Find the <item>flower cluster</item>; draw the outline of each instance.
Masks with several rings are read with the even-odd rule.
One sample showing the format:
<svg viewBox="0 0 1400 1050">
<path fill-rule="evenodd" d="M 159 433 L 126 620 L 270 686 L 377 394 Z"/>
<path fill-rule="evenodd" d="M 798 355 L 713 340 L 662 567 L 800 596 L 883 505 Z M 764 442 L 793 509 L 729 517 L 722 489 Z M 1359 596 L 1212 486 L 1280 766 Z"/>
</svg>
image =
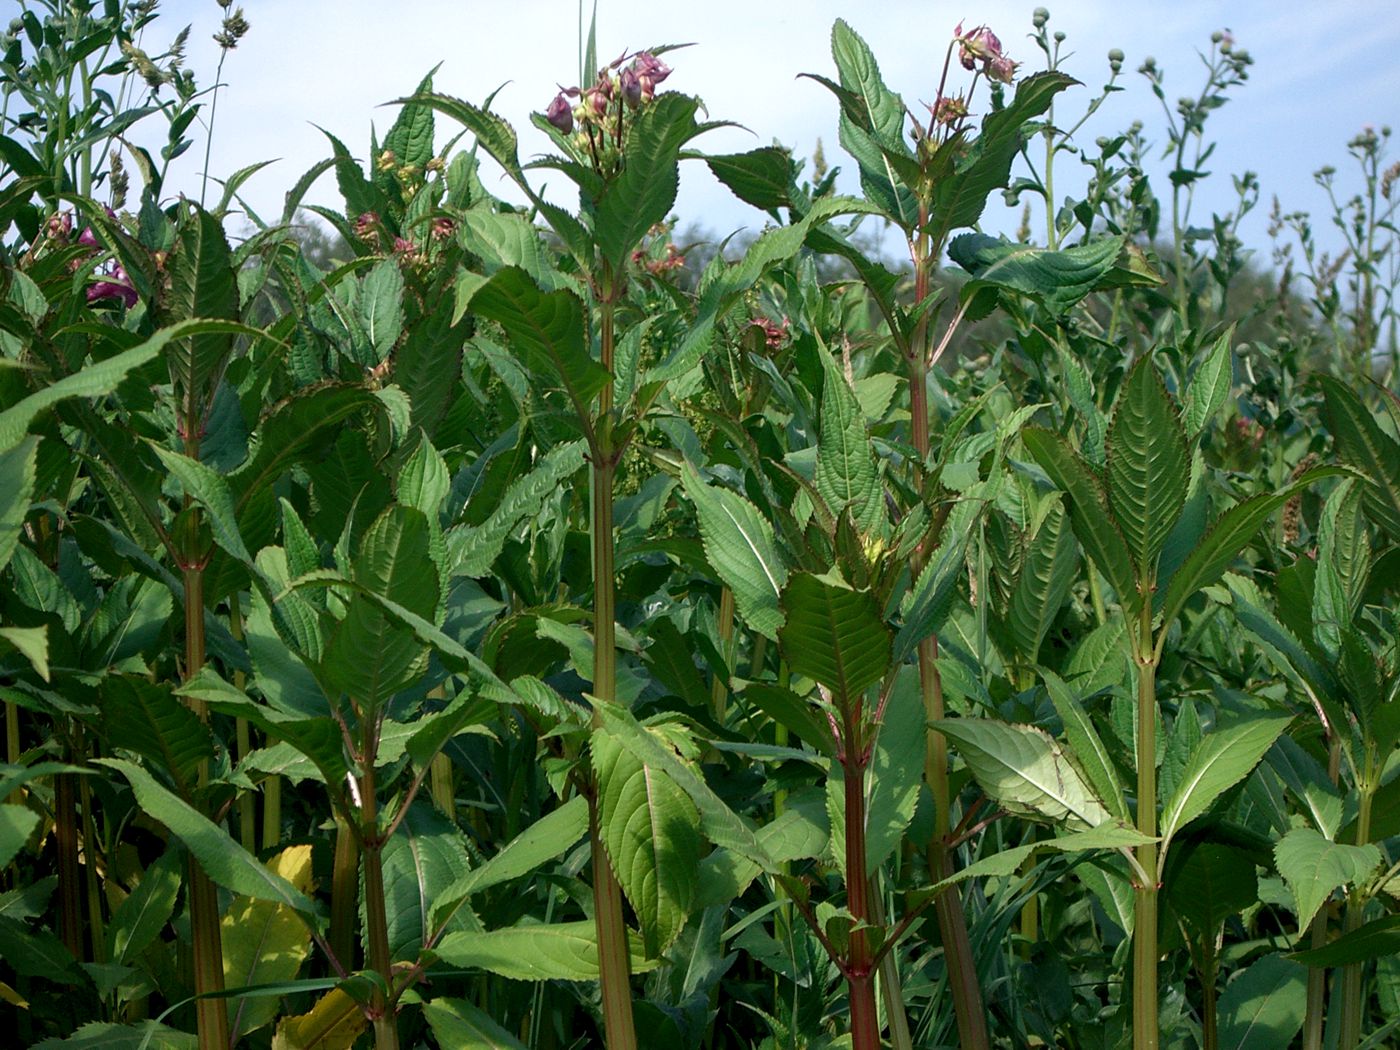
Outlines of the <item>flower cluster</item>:
<svg viewBox="0 0 1400 1050">
<path fill-rule="evenodd" d="M 953 33 L 958 46 L 960 62 L 969 71 L 980 69 L 990 80 L 1005 84 L 1010 83 L 1014 77 L 1017 66 L 1004 52 L 999 38 L 986 26 L 982 25 L 965 32 L 960 22 Z"/>
<path fill-rule="evenodd" d="M 653 100 L 657 88 L 673 71 L 650 51 L 643 51 L 630 56 L 625 53 L 600 71 L 594 84 L 586 88 L 574 87 L 561 89 L 545 111 L 546 120 L 563 135 L 573 134 L 577 123 L 586 128 L 604 123 L 619 99 L 633 110 Z"/>
</svg>

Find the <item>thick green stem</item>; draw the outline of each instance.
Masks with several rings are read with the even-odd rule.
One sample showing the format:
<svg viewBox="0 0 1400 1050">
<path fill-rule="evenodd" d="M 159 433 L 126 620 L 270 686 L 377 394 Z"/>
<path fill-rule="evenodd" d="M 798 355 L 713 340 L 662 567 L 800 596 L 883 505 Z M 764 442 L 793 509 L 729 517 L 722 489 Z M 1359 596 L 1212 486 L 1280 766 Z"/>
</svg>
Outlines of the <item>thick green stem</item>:
<svg viewBox="0 0 1400 1050">
<path fill-rule="evenodd" d="M 1327 969 L 1322 967 L 1309 967 L 1305 1019 L 1303 1034 L 1303 1050 L 1322 1050 L 1326 1007 L 1326 993 Z M 1328 920 L 1326 908 L 1319 911 L 1312 921 L 1309 934 L 1310 948 L 1317 949 L 1327 944 Z M 1328 766 L 1329 781 L 1335 786 L 1339 783 L 1341 753 L 1340 742 L 1333 734 L 1330 742 Z"/>
<path fill-rule="evenodd" d="M 608 1050 L 636 1050 L 637 1046 L 630 989 L 630 967 L 626 927 L 622 910 L 621 889 L 602 843 L 596 803 L 596 790 L 590 800 L 590 829 L 595 903 L 594 910 L 598 946 L 605 1038 Z M 615 561 L 613 542 L 613 486 L 615 467 L 610 446 L 593 449 L 591 526 L 594 585 L 594 643 L 593 695 L 603 702 L 613 702 L 616 697 Z M 611 357 L 612 310 L 605 306 L 603 328 L 605 357 Z"/>
<path fill-rule="evenodd" d="M 190 911 L 196 994 L 202 997 L 224 991 L 222 944 L 217 889 L 196 861 L 190 858 L 188 893 Z M 205 659 L 203 568 L 187 563 L 183 570 L 185 621 L 185 672 L 187 678 L 193 677 L 203 666 Z M 197 1018 L 200 1050 L 226 1050 L 229 1044 L 229 1031 L 226 1000 L 222 998 L 200 998 L 197 1002 Z M 208 709 L 202 701 L 191 701 L 191 707 L 202 720 L 208 721 Z M 199 774 L 201 787 L 208 781 L 207 761 L 201 767 Z"/>
<path fill-rule="evenodd" d="M 360 852 L 356 835 L 345 818 L 337 815 L 331 886 L 331 910 L 328 943 L 331 951 L 341 966 L 349 973 L 356 969 L 356 942 L 359 884 L 359 866 Z"/>
<path fill-rule="evenodd" d="M 938 895 L 935 911 L 941 937 L 961 1046 L 966 1050 L 991 1050 L 984 1005 L 959 888 L 953 887 Z M 953 874 L 953 859 L 948 847 L 950 828 L 950 796 L 946 737 L 931 728 L 926 735 L 925 777 L 934 801 L 935 831 L 928 850 L 929 879 L 936 882 Z M 931 452 L 930 424 L 927 391 L 928 372 L 927 337 L 922 333 L 914 341 L 909 356 L 911 429 L 914 447 L 923 461 Z M 934 635 L 918 645 L 918 665 L 926 720 L 931 722 L 944 717 L 943 691 L 937 666 L 938 642 Z M 922 301 L 929 293 L 928 267 L 916 259 L 916 301 Z M 925 564 L 926 552 L 918 551 L 911 564 L 911 578 L 917 579 Z M 916 486 L 922 490 L 922 461 Z"/>
<path fill-rule="evenodd" d="M 367 719 L 362 759 L 363 771 L 360 780 L 360 819 L 364 884 L 364 908 L 368 966 L 380 976 L 385 989 L 393 986 L 392 960 L 389 946 L 382 863 L 383 842 L 378 825 L 376 770 L 377 741 L 372 719 Z M 398 1050 L 399 1039 L 395 1009 L 381 988 L 371 994 L 370 1013 L 375 1039 L 375 1050 Z"/>
<path fill-rule="evenodd" d="M 1341 1014 L 1338 1043 L 1338 1050 L 1353 1050 L 1360 1042 L 1363 1017 L 1363 963 L 1357 962 L 1343 966 L 1340 976 Z M 1360 846 L 1369 842 L 1376 767 L 1372 748 L 1368 748 L 1364 781 L 1358 784 L 1359 806 L 1354 844 Z M 1343 925 L 1344 935 L 1360 928 L 1364 921 L 1367 899 L 1360 890 L 1353 888 L 1348 897 Z"/>
<path fill-rule="evenodd" d="M 1218 964 L 1215 944 L 1212 939 L 1206 945 L 1204 958 L 1200 970 L 1202 989 L 1202 1050 L 1219 1050 L 1217 994 L 1216 988 Z"/>
<path fill-rule="evenodd" d="M 1158 995 L 1158 845 L 1153 841 L 1137 847 L 1136 856 L 1144 881 L 1135 886 L 1135 912 L 1133 946 L 1133 1008 L 1134 1050 L 1157 1050 L 1159 1044 Z M 1156 664 L 1153 646 L 1150 603 L 1146 603 L 1137 630 L 1135 655 L 1138 671 L 1136 762 L 1137 766 L 1137 831 L 1155 840 L 1157 833 L 1156 732 L 1157 707 L 1155 693 Z"/>
<path fill-rule="evenodd" d="M 866 850 L 864 765 L 849 754 L 843 765 L 844 780 L 847 908 L 855 922 L 846 967 L 850 1005 L 851 1030 L 853 1050 L 880 1050 L 880 1029 L 875 996 L 873 954 L 864 928 L 870 921 L 869 880 L 866 876 Z M 859 737 L 847 726 L 846 745 L 848 751 L 860 749 Z"/>
<path fill-rule="evenodd" d="M 83 949 L 83 900 L 82 879 L 79 861 L 79 826 L 76 774 L 57 774 L 54 778 L 55 797 L 54 830 L 56 850 L 60 923 L 58 932 L 63 943 L 76 960 L 86 959 Z"/>
</svg>

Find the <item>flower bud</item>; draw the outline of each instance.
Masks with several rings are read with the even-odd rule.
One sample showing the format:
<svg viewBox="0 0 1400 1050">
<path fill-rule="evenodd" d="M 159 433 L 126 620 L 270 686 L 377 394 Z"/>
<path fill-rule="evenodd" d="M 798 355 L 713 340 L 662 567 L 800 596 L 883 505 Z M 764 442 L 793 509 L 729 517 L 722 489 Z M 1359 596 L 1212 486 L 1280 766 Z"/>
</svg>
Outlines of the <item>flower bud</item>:
<svg viewBox="0 0 1400 1050">
<path fill-rule="evenodd" d="M 619 78 L 620 91 L 624 100 L 630 108 L 635 108 L 641 104 L 643 91 L 640 77 L 632 67 L 628 66 L 621 70 Z"/>
<path fill-rule="evenodd" d="M 1005 84 L 1011 83 L 1014 77 L 1016 65 L 1008 56 L 999 55 L 987 61 L 986 70 L 987 76 L 994 81 Z"/>
<path fill-rule="evenodd" d="M 1048 22 L 1050 15 L 1049 11 L 1044 7 L 1037 7 L 1033 12 L 1032 19 L 1034 28 L 1042 28 Z"/>
<path fill-rule="evenodd" d="M 1112 72 L 1116 73 L 1120 71 L 1125 57 L 1123 51 L 1117 48 L 1113 48 L 1108 53 L 1108 58 Z"/>
<path fill-rule="evenodd" d="M 550 124 L 563 134 L 568 135 L 573 131 L 574 123 L 572 107 L 561 91 L 548 106 L 545 116 Z"/>
</svg>

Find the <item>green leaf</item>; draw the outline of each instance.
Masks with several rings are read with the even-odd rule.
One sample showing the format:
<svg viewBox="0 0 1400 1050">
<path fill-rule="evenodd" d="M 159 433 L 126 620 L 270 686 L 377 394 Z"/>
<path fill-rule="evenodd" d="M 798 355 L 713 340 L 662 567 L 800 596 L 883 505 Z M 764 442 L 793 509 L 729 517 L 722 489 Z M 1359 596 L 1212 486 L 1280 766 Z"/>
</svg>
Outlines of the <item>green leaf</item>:
<svg viewBox="0 0 1400 1050">
<path fill-rule="evenodd" d="M 359 322 L 368 340 L 368 354 L 358 363 L 368 366 L 377 365 L 386 358 L 403 330 L 404 320 L 403 302 L 404 280 L 398 261 L 388 257 L 376 264 L 364 278 L 356 304 Z"/>
<path fill-rule="evenodd" d="M 664 770 L 691 799 L 699 813 L 705 837 L 715 845 L 728 849 L 757 864 L 765 871 L 773 870 L 773 861 L 755 833 L 706 783 L 698 774 L 652 733 L 640 724 L 630 712 L 616 705 L 594 700 L 594 704 L 604 728 L 647 765 Z"/>
<path fill-rule="evenodd" d="M 313 455 L 324 445 L 333 444 L 353 417 L 378 411 L 378 404 L 372 391 L 359 385 L 331 384 L 299 392 L 272 407 L 254 431 L 249 459 L 228 479 L 240 508 L 265 488 L 274 483 L 295 464 Z"/>
<path fill-rule="evenodd" d="M 201 318 L 237 321 L 240 307 L 236 273 L 220 219 L 191 202 L 184 202 L 177 225 L 177 238 L 164 266 L 169 280 L 168 290 L 159 298 L 161 323 L 167 324 Z M 182 415 L 201 420 L 233 349 L 233 331 L 217 330 L 181 338 L 164 352 Z"/>
<path fill-rule="evenodd" d="M 1041 819 L 1078 830 L 1096 828 L 1112 819 L 1112 814 L 1083 778 L 1065 750 L 1044 731 L 1031 726 L 1013 725 L 986 719 L 960 718 L 932 722 L 932 726 L 953 741 L 981 789 L 1011 813 L 1034 819 Z"/>
<path fill-rule="evenodd" d="M 1019 82 L 1012 102 L 1004 108 L 990 112 L 983 120 L 980 132 L 966 157 L 957 163 L 955 172 L 936 182 L 929 226 L 935 244 L 942 242 L 951 230 L 974 226 L 979 220 L 989 197 L 1008 183 L 1012 163 L 1030 132 L 1026 125 L 1049 109 L 1055 95 L 1078 82 L 1060 72 L 1041 72 L 1024 78 Z"/>
<path fill-rule="evenodd" d="M 839 708 L 849 710 L 858 702 L 867 688 L 882 680 L 889 666 L 892 650 L 892 635 L 881 619 L 877 603 L 871 592 L 853 589 L 837 577 L 795 573 L 782 591 L 782 605 L 786 621 L 778 633 L 779 645 L 793 672 L 807 676 L 830 689 Z"/>
<path fill-rule="evenodd" d="M 466 1000 L 438 996 L 423 1006 L 423 1013 L 439 1046 L 470 1048 L 474 1050 L 526 1050 L 525 1045 L 503 1029 L 487 1014 Z"/>
<path fill-rule="evenodd" d="M 1127 821 L 1131 816 L 1124 797 L 1122 785 L 1111 757 L 1088 714 L 1075 694 L 1057 674 L 1043 668 L 1040 673 L 1052 703 L 1064 726 L 1064 733 L 1074 759 L 1091 787 L 1115 818 Z"/>
<path fill-rule="evenodd" d="M 24 805 L 0 805 L 0 869 L 6 868 L 23 847 L 39 824 L 39 814 Z"/>
<path fill-rule="evenodd" d="M 1330 841 L 1317 831 L 1310 828 L 1295 828 L 1275 844 L 1274 855 L 1278 870 L 1293 896 L 1299 928 L 1307 929 L 1317 911 L 1333 892 L 1341 887 L 1357 885 L 1378 868 L 1383 858 L 1377 845 L 1345 845 Z"/>
<path fill-rule="evenodd" d="M 567 392 L 580 419 L 590 418 L 590 400 L 608 384 L 611 376 L 589 353 L 583 304 L 572 291 L 562 290 L 546 293 L 519 267 L 506 267 L 498 272 L 476 292 L 471 304 L 477 314 L 500 323 L 538 380 L 557 379 Z"/>
<path fill-rule="evenodd" d="M 1340 457 L 1366 475 L 1365 505 L 1368 515 L 1396 542 L 1400 542 L 1400 445 L 1380 428 L 1356 391 L 1341 381 L 1329 376 L 1321 376 L 1329 426 Z"/>
<path fill-rule="evenodd" d="M 959 292 L 960 301 L 965 303 L 985 288 L 1003 289 L 1026 295 L 1043 304 L 1052 314 L 1063 314 L 1092 291 L 1112 268 L 1123 246 L 1122 238 L 1102 237 L 1077 246 L 1058 251 L 977 233 L 967 233 L 953 239 L 948 246 L 948 257 L 974 277 Z"/>
<path fill-rule="evenodd" d="M 917 206 L 910 187 L 900 178 L 893 165 L 898 160 L 911 160 L 903 135 L 905 108 L 901 98 L 885 85 L 875 58 L 865 41 L 843 20 L 836 19 L 831 36 L 832 55 L 838 70 L 841 91 L 836 92 L 842 103 L 839 127 L 840 142 L 857 160 L 865 193 L 902 227 L 908 230 L 916 220 Z"/>
<path fill-rule="evenodd" d="M 893 660 L 902 662 L 921 641 L 940 630 L 950 612 L 966 569 L 966 553 L 971 536 L 975 534 L 977 520 L 985 505 L 983 500 L 962 499 L 954 506 L 942 530 L 940 544 L 900 605 L 904 621 L 896 636 L 893 649 Z"/>
<path fill-rule="evenodd" d="M 1172 910 L 1208 944 L 1219 935 L 1222 924 L 1229 918 L 1246 910 L 1259 900 L 1254 858 L 1243 850 L 1208 841 L 1194 848 L 1168 881 L 1168 892 Z"/>
<path fill-rule="evenodd" d="M 478 527 L 459 526 L 448 531 L 446 537 L 452 576 L 484 577 L 521 523 L 537 515 L 548 499 L 584 465 L 585 445 L 581 440 L 557 446 L 541 457 L 529 472 L 513 480 L 500 501 Z"/>
<path fill-rule="evenodd" d="M 472 869 L 437 896 L 431 909 L 430 924 L 433 931 L 440 931 L 447 920 L 474 894 L 524 876 L 572 849 L 588 831 L 588 810 L 586 801 L 580 796 L 576 796 L 536 821 L 505 845 L 494 855 Z"/>
<path fill-rule="evenodd" d="M 1164 851 L 1176 832 L 1209 809 L 1223 793 L 1248 775 L 1291 722 L 1291 715 L 1279 712 L 1255 712 L 1236 724 L 1216 729 L 1205 736 L 1193 750 L 1178 784 L 1163 808 L 1160 825 Z"/>
<path fill-rule="evenodd" d="M 113 393 L 130 372 L 157 358 L 171 341 L 199 336 L 243 334 L 262 336 L 260 331 L 229 321 L 189 320 L 162 329 L 140 344 L 57 380 L 0 412 L 0 451 L 11 449 L 23 439 L 28 428 L 40 412 L 65 399 L 75 397 L 91 398 Z"/>
<path fill-rule="evenodd" d="M 1071 524 L 1059 500 L 1043 517 L 1027 545 L 1007 612 L 1007 625 L 1016 644 L 1018 656 L 1031 665 L 1037 662 L 1041 645 L 1053 624 L 1073 584 L 1078 563 L 1077 550 Z"/>
<path fill-rule="evenodd" d="M 450 490 L 451 481 L 445 461 L 424 435 L 400 469 L 396 489 L 398 501 L 419 511 L 427 517 L 430 523 L 438 520 L 440 510 Z"/>
<path fill-rule="evenodd" d="M 1162 625 L 1170 625 L 1191 597 L 1200 590 L 1216 582 L 1233 563 L 1271 515 L 1290 499 L 1322 478 L 1341 475 L 1340 469 L 1323 467 L 1310 470 L 1280 491 L 1258 495 L 1233 506 L 1220 516 L 1174 574 L 1165 592 L 1161 607 Z"/>
<path fill-rule="evenodd" d="M 139 1024 L 129 1025 L 94 1022 L 83 1025 L 66 1039 L 50 1038 L 34 1044 L 33 1050 L 197 1050 L 199 1043 L 196 1035 L 176 1030 L 152 1020 L 147 1020 Z"/>
<path fill-rule="evenodd" d="M 868 874 L 873 876 L 905 837 L 913 817 L 921 786 L 926 745 L 925 716 L 917 667 L 906 665 L 900 669 L 889 697 L 871 761 L 871 784 L 867 801 L 866 853 Z"/>
<path fill-rule="evenodd" d="M 136 677 L 112 675 L 104 679 L 101 686 L 101 708 L 106 741 L 110 746 L 130 750 L 141 755 L 172 779 L 181 796 L 189 801 L 197 788 L 199 767 L 215 755 L 214 740 L 207 726 L 163 684 Z"/>
<path fill-rule="evenodd" d="M 122 773 L 130 782 L 138 804 L 147 815 L 163 824 L 184 844 L 210 878 L 218 884 L 245 896 L 282 903 L 296 911 L 311 928 L 319 930 L 323 924 L 311 901 L 284 879 L 271 872 L 217 825 L 161 785 L 142 768 L 126 760 L 109 758 L 93 760 Z"/>
<path fill-rule="evenodd" d="M 382 857 L 387 933 L 391 957 L 396 962 L 414 962 L 434 933 L 475 928 L 477 924 L 468 910 L 456 910 L 445 918 L 441 929 L 435 930 L 433 924 L 434 903 L 469 873 L 470 864 L 465 835 L 430 805 L 421 802 L 413 806 L 385 845 Z M 361 916 L 364 923 L 366 902 L 362 894 L 367 891 L 362 883 Z"/>
<path fill-rule="evenodd" d="M 152 448 L 168 471 L 177 479 L 186 493 L 203 506 L 208 513 L 208 521 L 215 540 L 226 552 L 244 564 L 251 564 L 253 560 L 245 545 L 236 520 L 234 497 L 226 479 L 208 466 L 184 455 L 153 444 Z"/>
<path fill-rule="evenodd" d="M 530 981 L 558 980 L 595 981 L 599 978 L 596 932 L 592 921 L 517 926 L 483 932 L 460 931 L 445 936 L 434 952 L 451 966 L 484 970 L 510 979 Z M 630 972 L 644 972 L 649 966 L 635 941 L 631 947 Z"/>
<path fill-rule="evenodd" d="M 39 438 L 29 437 L 14 447 L 0 452 L 0 573 L 8 565 L 30 507 L 35 483 L 35 467 Z"/>
<path fill-rule="evenodd" d="M 708 155 L 704 159 L 715 177 L 743 201 L 766 211 L 790 206 L 790 194 L 795 178 L 795 165 L 788 150 L 775 146 L 759 148 L 742 154 Z"/>
<path fill-rule="evenodd" d="M 113 913 L 106 930 L 108 957 L 114 963 L 129 963 L 138 958 L 161 933 L 174 911 L 182 881 L 182 851 L 172 846 L 154 863 L 149 865 L 132 891 Z"/>
<path fill-rule="evenodd" d="M 495 704 L 469 691 L 464 691 L 444 709 L 423 716 L 413 723 L 414 731 L 405 744 L 405 751 L 420 768 L 427 766 L 446 744 L 469 727 L 483 723 L 495 714 Z"/>
<path fill-rule="evenodd" d="M 1344 934 L 1324 947 L 1295 953 L 1290 957 L 1298 962 L 1311 967 L 1330 968 L 1368 962 L 1375 959 L 1400 953 L 1400 914 L 1392 914 L 1372 921 Z"/>
<path fill-rule="evenodd" d="M 1038 427 L 1027 427 L 1021 435 L 1025 447 L 1055 485 L 1068 495 L 1072 527 L 1081 545 L 1108 582 L 1113 587 L 1125 609 L 1132 609 L 1140 600 L 1129 547 L 1125 535 L 1110 513 L 1107 494 L 1100 478 L 1058 435 Z"/>
<path fill-rule="evenodd" d="M 409 102 L 405 104 L 383 140 L 382 149 L 392 152 L 397 163 L 402 166 L 411 166 L 422 172 L 434 154 L 434 120 L 432 107 L 422 103 Z M 395 183 L 392 172 L 381 172 L 375 164 L 375 181 L 386 193 Z M 414 92 L 415 97 L 432 93 L 435 69 L 425 76 Z"/>
<path fill-rule="evenodd" d="M 620 275 L 637 245 L 652 226 L 666 219 L 674 204 L 679 183 L 678 160 L 681 147 L 702 130 L 694 121 L 699 100 L 676 92 L 658 95 L 651 104 L 639 110 L 627 134 L 621 174 L 607 184 L 597 204 L 594 227 L 602 257 Z"/>
<path fill-rule="evenodd" d="M 747 499 L 726 489 L 705 484 L 693 467 L 686 463 L 682 471 L 682 482 L 686 495 L 694 504 L 707 560 L 722 582 L 733 591 L 738 611 L 751 629 L 770 639 L 776 639 L 784 618 L 779 597 L 788 579 L 787 567 L 779 556 L 772 526 Z"/>
<path fill-rule="evenodd" d="M 658 767 L 647 764 L 606 731 L 595 731 L 591 738 L 592 765 L 598 784 L 599 820 L 604 844 L 616 876 L 639 921 L 645 954 L 650 958 L 659 957 L 679 935 L 689 915 L 697 889 L 697 872 L 702 850 L 698 811 L 687 795 Z"/>
<path fill-rule="evenodd" d="M 1193 439 L 1202 432 L 1227 401 L 1233 385 L 1233 358 L 1230 345 L 1234 332 L 1233 325 L 1219 337 L 1193 373 L 1186 392 L 1183 420 L 1188 435 Z"/>
<path fill-rule="evenodd" d="M 1306 1012 L 1307 974 L 1305 967 L 1280 955 L 1269 955 L 1252 964 L 1229 983 L 1220 998 L 1218 1006 L 1220 1050 L 1274 1050 L 1289 1046 L 1302 1027 Z"/>
<path fill-rule="evenodd" d="M 1177 412 L 1149 355 L 1144 355 L 1130 371 L 1121 391 L 1108 437 L 1107 485 L 1113 517 L 1122 530 L 1139 575 L 1155 579 L 1159 554 L 1185 503 L 1191 467 L 1185 437 Z"/>
<path fill-rule="evenodd" d="M 879 485 L 875 459 L 858 399 L 831 354 L 822 349 L 823 381 L 815 482 L 817 490 L 835 516 L 848 507 L 855 523 L 862 532 L 869 533 L 883 520 L 883 491 Z"/>
<path fill-rule="evenodd" d="M 46 625 L 32 628 L 8 627 L 0 627 L 0 641 L 11 647 L 27 659 L 35 671 L 43 680 L 48 681 L 50 676 L 47 630 Z"/>
</svg>

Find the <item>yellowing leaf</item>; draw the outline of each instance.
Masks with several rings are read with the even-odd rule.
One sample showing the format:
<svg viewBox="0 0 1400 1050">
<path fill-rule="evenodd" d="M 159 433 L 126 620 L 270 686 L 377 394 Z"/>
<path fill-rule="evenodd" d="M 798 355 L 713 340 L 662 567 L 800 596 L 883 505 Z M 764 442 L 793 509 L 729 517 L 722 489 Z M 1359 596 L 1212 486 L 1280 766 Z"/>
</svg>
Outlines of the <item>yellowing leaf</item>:
<svg viewBox="0 0 1400 1050">
<path fill-rule="evenodd" d="M 307 1014 L 285 1018 L 279 1023 L 272 1045 L 274 1050 L 350 1050 L 355 1040 L 366 1028 L 368 1024 L 359 1006 L 348 994 L 337 988 L 324 995 Z"/>
<path fill-rule="evenodd" d="M 294 979 L 310 952 L 310 933 L 303 921 L 290 907 L 273 902 L 238 896 L 221 921 L 225 986 L 231 989 L 261 984 L 287 982 Z M 237 1037 L 270 1023 L 280 1010 L 277 997 L 264 996 L 231 1001 L 229 1012 L 231 1029 Z M 312 880 L 312 846 L 305 844 L 288 847 L 271 859 L 267 866 L 302 893 L 310 893 Z"/>
</svg>

